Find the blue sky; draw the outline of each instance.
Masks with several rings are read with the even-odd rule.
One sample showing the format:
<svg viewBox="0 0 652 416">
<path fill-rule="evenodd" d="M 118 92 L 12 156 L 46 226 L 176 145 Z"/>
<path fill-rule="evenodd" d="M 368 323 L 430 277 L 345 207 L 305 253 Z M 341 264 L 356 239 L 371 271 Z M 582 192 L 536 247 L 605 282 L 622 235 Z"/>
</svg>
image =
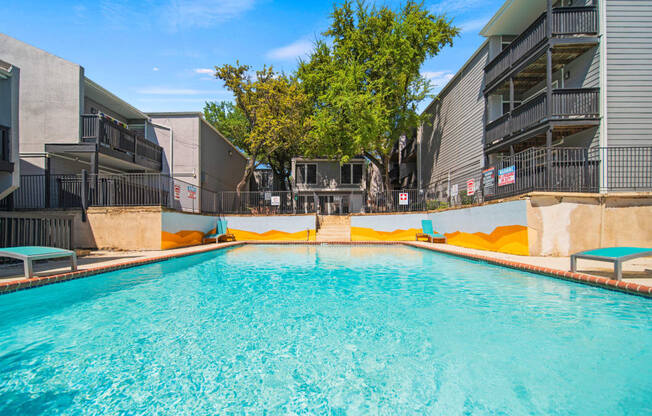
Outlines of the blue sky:
<svg viewBox="0 0 652 416">
<path fill-rule="evenodd" d="M 228 100 L 232 97 L 212 75 L 213 66 L 238 61 L 256 68 L 268 63 L 280 70 L 291 71 L 296 68 L 297 58 L 308 53 L 315 38 L 328 27 L 328 16 L 334 6 L 332 1 L 246 0 L 97 0 L 92 2 L 60 0 L 4 0 L 0 21 L 1 32 L 84 66 L 87 76 L 143 111 L 200 111 L 207 100 Z M 504 0 L 432 0 L 424 2 L 427 8 L 453 18 L 456 25 L 462 28 L 462 34 L 451 47 L 424 64 L 422 71 L 439 90 L 464 63 L 484 40 L 478 33 Z M 393 5 L 401 2 L 389 0 L 381 3 Z"/>
</svg>

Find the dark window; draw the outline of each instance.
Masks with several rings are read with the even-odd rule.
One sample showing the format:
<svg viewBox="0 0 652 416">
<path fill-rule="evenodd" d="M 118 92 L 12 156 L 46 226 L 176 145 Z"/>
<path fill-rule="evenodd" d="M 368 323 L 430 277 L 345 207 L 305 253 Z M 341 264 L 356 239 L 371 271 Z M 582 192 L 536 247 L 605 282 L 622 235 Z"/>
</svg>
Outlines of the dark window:
<svg viewBox="0 0 652 416">
<path fill-rule="evenodd" d="M 2 126 L 0 126 L 0 160 L 9 161 L 10 157 L 9 150 L 9 129 Z"/>
<path fill-rule="evenodd" d="M 354 164 L 353 167 L 353 183 L 356 184 L 360 184 L 362 181 L 363 169 L 363 165 L 361 164 Z"/>
<path fill-rule="evenodd" d="M 341 184 L 360 184 L 362 180 L 362 176 L 363 168 L 362 164 L 343 164 L 341 168 Z"/>
<path fill-rule="evenodd" d="M 296 164 L 296 180 L 298 184 L 316 184 L 316 164 Z"/>
<path fill-rule="evenodd" d="M 344 184 L 351 184 L 351 177 L 352 179 L 351 172 L 351 165 L 349 164 L 343 164 L 341 167 L 341 183 Z"/>
<path fill-rule="evenodd" d="M 316 172 L 316 165 L 314 164 L 305 165 L 307 166 L 307 176 L 306 174 L 308 184 L 315 184 L 317 183 Z"/>
</svg>

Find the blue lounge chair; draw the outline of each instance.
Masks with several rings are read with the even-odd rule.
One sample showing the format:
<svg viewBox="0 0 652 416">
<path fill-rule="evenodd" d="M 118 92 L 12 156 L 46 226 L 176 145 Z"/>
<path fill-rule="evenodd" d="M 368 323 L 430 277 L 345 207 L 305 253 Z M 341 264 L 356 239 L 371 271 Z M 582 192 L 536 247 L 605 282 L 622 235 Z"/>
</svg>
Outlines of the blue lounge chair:
<svg viewBox="0 0 652 416">
<path fill-rule="evenodd" d="M 49 259 L 71 257 L 71 270 L 73 271 L 77 270 L 77 260 L 76 253 L 73 251 L 50 247 L 34 246 L 24 246 L 20 247 L 0 248 L 0 257 L 7 257 L 22 260 L 24 264 L 25 277 L 29 278 L 33 277 L 33 261 Z"/>
<path fill-rule="evenodd" d="M 228 234 L 227 227 L 227 220 L 217 219 L 216 224 L 215 233 L 210 234 L 203 237 L 202 242 L 204 243 L 209 240 L 215 240 L 215 244 L 216 243 L 227 241 L 235 241 L 235 236 L 232 234 Z"/>
<path fill-rule="evenodd" d="M 603 248 L 585 251 L 571 255 L 570 261 L 571 271 L 576 272 L 578 259 L 585 259 L 610 262 L 614 263 L 614 272 L 617 280 L 622 280 L 622 263 L 625 261 L 641 257 L 652 256 L 652 248 L 624 247 L 611 247 L 607 248 Z"/>
<path fill-rule="evenodd" d="M 432 222 L 431 220 L 422 220 L 422 233 L 416 233 L 416 241 L 419 241 L 420 238 L 425 238 L 429 242 L 433 242 L 437 241 L 442 243 L 446 243 L 446 236 L 434 232 Z"/>
</svg>

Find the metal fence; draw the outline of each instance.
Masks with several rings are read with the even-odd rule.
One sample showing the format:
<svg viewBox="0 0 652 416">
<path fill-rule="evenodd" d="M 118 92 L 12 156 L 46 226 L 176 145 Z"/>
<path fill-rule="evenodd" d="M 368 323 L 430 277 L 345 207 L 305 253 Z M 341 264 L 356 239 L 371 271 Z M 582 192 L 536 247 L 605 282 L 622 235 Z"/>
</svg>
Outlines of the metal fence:
<svg viewBox="0 0 652 416">
<path fill-rule="evenodd" d="M 70 216 L 48 216 L 40 215 L 36 216 L 24 213 L 0 213 L 0 247 L 35 246 L 41 246 L 56 247 L 66 249 L 73 249 L 73 218 Z"/>
<path fill-rule="evenodd" d="M 537 191 L 571 192 L 628 191 L 652 191 L 652 147 L 565 148 L 555 147 L 550 149 L 532 148 L 510 156 L 499 157 L 483 170 L 466 166 L 458 173 L 448 173 L 422 189 L 396 190 L 388 192 L 367 193 L 362 196 L 361 212 L 370 213 L 424 211 L 450 206 L 465 205 Z M 325 205 L 331 203 L 317 191 L 310 193 L 294 193 L 290 191 L 256 192 L 212 191 L 163 174 L 139 174 L 101 175 L 22 175 L 19 189 L 0 202 L 0 208 L 7 210 L 39 210 L 53 208 L 83 208 L 95 206 L 159 206 L 186 212 L 214 214 L 248 214 L 259 215 L 332 212 L 345 213 L 351 210 L 324 210 Z"/>
</svg>

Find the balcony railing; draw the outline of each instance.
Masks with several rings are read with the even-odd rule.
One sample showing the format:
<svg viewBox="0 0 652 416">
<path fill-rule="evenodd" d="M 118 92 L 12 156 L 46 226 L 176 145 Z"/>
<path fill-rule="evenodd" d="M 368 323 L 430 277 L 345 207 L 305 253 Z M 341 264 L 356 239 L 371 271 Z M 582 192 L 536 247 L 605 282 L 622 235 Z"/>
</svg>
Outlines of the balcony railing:
<svg viewBox="0 0 652 416">
<path fill-rule="evenodd" d="M 485 85 L 489 86 L 496 81 L 510 69 L 517 65 L 547 41 L 546 28 L 548 16 L 546 11 L 537 20 L 524 31 L 506 48 L 491 61 L 485 68 Z M 598 33 L 598 16 L 596 7 L 591 6 L 587 7 L 564 7 L 552 9 L 552 36 L 557 37 L 583 35 L 594 35 Z"/>
<path fill-rule="evenodd" d="M 547 95 L 545 91 L 542 92 L 508 113 L 486 125 L 486 141 L 487 145 L 515 134 L 520 134 L 545 121 L 595 119 L 599 118 L 599 88 L 587 88 L 585 89 L 554 89 L 552 95 L 552 114 L 548 115 Z"/>
<path fill-rule="evenodd" d="M 154 168 L 160 171 L 162 164 L 162 148 L 156 144 L 149 141 L 135 132 L 111 121 L 99 115 L 91 114 L 89 115 L 82 115 L 82 141 L 85 142 L 97 143 L 101 145 L 123 153 L 129 157 L 131 161 L 137 164 L 146 164 L 148 168 Z"/>
</svg>

